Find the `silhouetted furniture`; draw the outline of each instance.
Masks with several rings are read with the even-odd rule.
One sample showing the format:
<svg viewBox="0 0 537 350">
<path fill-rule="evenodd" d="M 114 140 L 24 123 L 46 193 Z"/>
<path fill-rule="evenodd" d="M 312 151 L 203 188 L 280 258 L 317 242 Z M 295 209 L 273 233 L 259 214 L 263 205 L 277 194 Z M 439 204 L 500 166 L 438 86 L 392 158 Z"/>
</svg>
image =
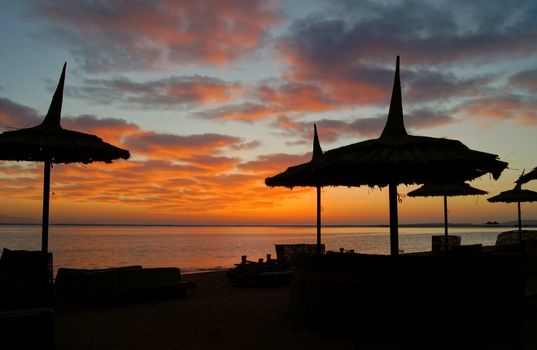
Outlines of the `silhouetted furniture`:
<svg viewBox="0 0 537 350">
<path fill-rule="evenodd" d="M 267 285 L 290 284 L 291 282 L 294 269 L 293 264 L 295 257 L 301 255 L 306 255 L 317 254 L 317 244 L 276 244 L 275 247 L 277 255 L 277 259 L 272 259 L 270 254 L 267 254 L 267 258 L 265 262 L 262 258 L 257 261 L 248 261 L 246 256 L 243 256 L 240 264 L 236 264 L 234 269 L 230 269 L 227 273 L 227 277 L 230 282 L 246 285 L 250 283 Z M 324 244 L 320 246 L 322 254 L 325 250 Z"/>
<path fill-rule="evenodd" d="M 36 309 L 25 309 L 4 311 L 0 312 L 0 349 L 4 350 L 35 349 L 51 350 L 54 349 L 54 310 L 47 308 L 38 308 Z"/>
<path fill-rule="evenodd" d="M 515 245 L 520 244 L 520 236 L 522 237 L 522 241 L 531 241 L 529 240 L 537 241 L 537 230 L 521 230 L 519 233 L 519 230 L 510 230 L 512 231 L 507 231 L 499 233 L 495 244 L 496 246 Z"/>
<path fill-rule="evenodd" d="M 433 253 L 444 252 L 445 250 L 445 235 L 434 235 L 436 236 L 432 236 L 432 251 Z M 452 250 L 456 247 L 460 246 L 461 244 L 461 237 L 459 236 L 449 235 L 448 238 L 448 250 Z"/>
<path fill-rule="evenodd" d="M 283 263 L 284 262 L 292 264 L 296 256 L 301 255 L 312 255 L 317 254 L 317 244 L 276 244 L 275 247 L 278 261 Z M 321 244 L 320 248 L 321 248 L 320 254 L 325 254 L 325 245 Z"/>
<path fill-rule="evenodd" d="M 54 302 L 54 287 L 52 279 L 52 253 L 44 253 L 40 251 L 10 250 L 4 247 L 0 261 L 0 310 L 28 308 L 43 307 L 51 307 Z"/>
<path fill-rule="evenodd" d="M 182 280 L 179 268 L 172 267 L 152 268 L 143 268 L 139 266 L 118 267 L 120 268 L 98 269 L 77 269 L 59 268 L 56 279 L 56 287 L 58 296 L 63 299 L 82 304 L 92 305 L 99 304 L 109 304 L 168 299 L 183 297 L 187 295 L 187 289 L 195 287 L 191 282 Z"/>
<path fill-rule="evenodd" d="M 292 320 L 316 329 L 370 336 L 422 337 L 427 336 L 444 338 L 447 333 L 452 338 L 459 336 L 470 336 L 475 332 L 494 332 L 510 334 L 515 331 L 521 320 L 520 315 L 524 301 L 526 278 L 526 259 L 522 253 L 494 253 L 409 255 L 392 256 L 356 254 L 334 254 L 302 256 L 296 258 L 290 301 L 289 314 Z"/>
<path fill-rule="evenodd" d="M 267 254 L 266 262 L 263 258 L 258 259 L 258 261 L 251 261 L 247 260 L 247 256 L 242 256 L 241 263 L 235 264 L 235 268 L 228 270 L 227 275 L 229 282 L 236 283 L 242 285 L 247 285 L 251 283 L 258 285 L 278 285 L 289 284 L 292 278 L 293 270 L 292 266 L 286 262 L 282 262 L 276 259 L 271 259 L 271 254 Z"/>
</svg>

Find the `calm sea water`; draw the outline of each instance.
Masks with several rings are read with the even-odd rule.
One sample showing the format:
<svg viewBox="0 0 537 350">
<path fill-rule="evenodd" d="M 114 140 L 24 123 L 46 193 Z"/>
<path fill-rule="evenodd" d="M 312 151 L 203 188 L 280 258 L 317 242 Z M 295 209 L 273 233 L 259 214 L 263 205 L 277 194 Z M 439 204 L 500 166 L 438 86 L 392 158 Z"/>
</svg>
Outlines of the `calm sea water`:
<svg viewBox="0 0 537 350">
<path fill-rule="evenodd" d="M 269 253 L 275 257 L 275 244 L 305 243 L 315 243 L 316 231 L 314 227 L 190 227 L 165 226 L 51 226 L 49 230 L 49 249 L 54 255 L 54 266 L 56 271 L 60 267 L 83 268 L 101 268 L 126 265 L 141 265 L 145 267 L 155 267 L 170 266 L 179 267 L 184 272 L 194 272 L 210 270 L 226 269 L 239 262 L 242 255 L 247 255 L 249 260 L 255 260 Z M 327 250 L 351 249 L 363 253 L 389 254 L 389 229 L 385 227 L 328 227 L 323 229 L 322 238 Z M 32 250 L 39 250 L 41 246 L 41 226 L 24 225 L 0 226 L 0 248 Z M 404 227 L 400 229 L 400 248 L 405 252 L 427 251 L 431 249 L 431 235 L 443 234 L 443 228 Z M 506 228 L 480 228 L 476 227 L 464 228 L 450 228 L 450 233 L 462 236 L 462 244 L 473 244 L 494 245 L 498 233 L 510 229 Z"/>
</svg>

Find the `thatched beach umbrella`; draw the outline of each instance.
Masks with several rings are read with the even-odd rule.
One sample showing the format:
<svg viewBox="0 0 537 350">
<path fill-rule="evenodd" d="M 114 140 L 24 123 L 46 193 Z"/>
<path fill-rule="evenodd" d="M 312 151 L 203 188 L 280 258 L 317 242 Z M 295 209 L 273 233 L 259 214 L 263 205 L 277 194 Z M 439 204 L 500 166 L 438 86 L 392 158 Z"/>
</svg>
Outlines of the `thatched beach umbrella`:
<svg viewBox="0 0 537 350">
<path fill-rule="evenodd" d="M 115 159 L 127 159 L 131 156 L 128 151 L 106 143 L 96 136 L 71 130 L 63 129 L 60 124 L 66 64 L 64 64 L 60 79 L 47 114 L 41 124 L 34 127 L 0 133 L 0 160 L 21 161 L 31 161 L 44 162 L 43 218 L 42 223 L 42 250 L 45 254 L 48 250 L 48 229 L 50 182 L 50 171 L 52 163 L 66 163 L 80 162 L 86 164 L 98 161 L 110 163 Z"/>
<path fill-rule="evenodd" d="M 468 184 L 463 182 L 464 183 L 444 184 L 425 184 L 421 187 L 408 193 L 408 196 L 415 197 L 424 197 L 439 196 L 443 197 L 444 211 L 444 230 L 445 238 L 444 243 L 445 251 L 448 252 L 448 220 L 447 197 L 452 196 L 482 195 L 488 192 L 473 187 Z"/>
<path fill-rule="evenodd" d="M 296 186 L 299 178 L 304 186 L 359 186 L 363 185 L 384 187 L 389 185 L 390 230 L 391 255 L 397 255 L 399 250 L 398 239 L 397 186 L 401 184 L 448 183 L 465 182 L 490 172 L 496 180 L 508 164 L 499 160 L 497 155 L 471 150 L 459 141 L 440 138 L 407 135 L 404 125 L 399 70 L 399 57 L 397 57 L 394 82 L 387 122 L 380 138 L 367 140 L 325 152 L 319 160 L 293 167 L 282 173 L 266 179 L 265 183 L 269 186 Z"/>
<path fill-rule="evenodd" d="M 284 187 L 295 187 L 300 186 L 315 187 L 317 191 L 316 201 L 317 221 L 316 219 L 317 237 L 317 242 L 316 240 L 318 254 L 321 250 L 321 186 L 319 182 L 316 182 L 313 175 L 313 182 L 304 182 L 300 176 L 296 176 Z M 313 163 L 317 161 L 323 156 L 323 152 L 319 140 L 316 126 L 314 123 L 313 149 L 311 162 L 305 164 Z M 290 167 L 288 171 L 292 172 L 294 167 Z M 308 176 L 308 181 L 310 178 Z"/>
<path fill-rule="evenodd" d="M 533 180 L 537 179 L 537 167 L 526 174 L 522 174 L 516 182 L 516 183 L 521 185 L 530 181 Z"/>
<path fill-rule="evenodd" d="M 521 209 L 521 202 L 533 202 L 537 201 L 537 192 L 529 190 L 521 189 L 521 184 L 516 184 L 512 190 L 508 190 L 501 193 L 488 199 L 488 201 L 493 202 L 517 203 L 518 215 L 518 220 L 519 242 L 523 241 L 522 240 L 522 232 Z"/>
</svg>

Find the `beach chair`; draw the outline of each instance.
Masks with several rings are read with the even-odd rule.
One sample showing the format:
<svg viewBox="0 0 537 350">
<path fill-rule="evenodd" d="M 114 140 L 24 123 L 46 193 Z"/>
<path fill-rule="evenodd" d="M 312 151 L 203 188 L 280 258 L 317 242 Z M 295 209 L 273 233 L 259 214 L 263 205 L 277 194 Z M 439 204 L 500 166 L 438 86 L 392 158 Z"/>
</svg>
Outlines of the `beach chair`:
<svg viewBox="0 0 537 350">
<path fill-rule="evenodd" d="M 187 295 L 187 290 L 195 288 L 194 284 L 181 278 L 180 268 L 171 267 L 151 268 L 144 268 L 140 266 L 127 266 L 104 269 L 76 269 L 60 268 L 57 275 L 56 284 L 58 296 L 63 299 L 82 305 L 107 305 L 179 298 Z"/>
</svg>

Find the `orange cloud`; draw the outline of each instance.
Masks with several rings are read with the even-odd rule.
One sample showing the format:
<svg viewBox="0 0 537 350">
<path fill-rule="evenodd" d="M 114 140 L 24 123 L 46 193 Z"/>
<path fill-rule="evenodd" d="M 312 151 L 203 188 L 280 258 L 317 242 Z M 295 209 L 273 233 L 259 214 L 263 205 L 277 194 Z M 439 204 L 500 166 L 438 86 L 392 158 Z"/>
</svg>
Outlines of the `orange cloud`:
<svg viewBox="0 0 537 350">
<path fill-rule="evenodd" d="M 218 108 L 212 110 L 208 110 L 196 113 L 196 115 L 206 119 L 223 120 L 233 120 L 238 121 L 251 122 L 264 119 L 279 112 L 268 105 L 264 105 L 257 103 L 243 103 L 245 104 L 229 105 Z"/>
<path fill-rule="evenodd" d="M 39 4 L 33 8 L 33 12 L 48 28 L 47 35 L 56 38 L 63 38 L 58 42 L 66 42 L 73 56 L 89 71 L 127 70 L 150 69 L 188 64 L 206 63 L 219 65 L 228 63 L 256 50 L 262 43 L 269 29 L 278 22 L 280 15 L 269 1 L 236 0 L 222 1 L 201 0 L 192 2 L 167 0 L 156 3 L 140 1 L 116 2 L 109 3 L 81 1 L 77 2 L 64 0 L 51 3 Z"/>
<path fill-rule="evenodd" d="M 500 96 L 473 100 L 459 108 L 457 112 L 470 117 L 475 117 L 483 119 L 489 119 L 508 120 L 526 126 L 533 126 L 537 125 L 537 101 L 531 100 L 513 95 L 504 97 Z"/>
<path fill-rule="evenodd" d="M 219 79 L 200 76 L 175 76 L 170 78 L 141 82 L 134 82 L 127 78 L 122 77 L 110 79 L 86 79 L 82 86 L 69 86 L 66 91 L 66 95 L 106 104 L 117 104 L 144 109 L 151 108 L 167 108 L 179 106 L 188 106 L 200 104 L 223 103 L 228 103 L 236 96 L 242 94 L 242 87 L 236 83 L 229 83 Z"/>
<path fill-rule="evenodd" d="M 317 86 L 310 84 L 304 84 L 294 83 L 292 84 L 285 84 L 274 87 L 266 85 L 262 85 L 257 88 L 255 92 L 259 99 L 277 107 L 278 110 L 283 111 L 301 112 L 308 111 L 325 111 L 329 109 L 337 108 L 334 104 L 334 100 L 327 96 L 322 89 Z"/>
</svg>

